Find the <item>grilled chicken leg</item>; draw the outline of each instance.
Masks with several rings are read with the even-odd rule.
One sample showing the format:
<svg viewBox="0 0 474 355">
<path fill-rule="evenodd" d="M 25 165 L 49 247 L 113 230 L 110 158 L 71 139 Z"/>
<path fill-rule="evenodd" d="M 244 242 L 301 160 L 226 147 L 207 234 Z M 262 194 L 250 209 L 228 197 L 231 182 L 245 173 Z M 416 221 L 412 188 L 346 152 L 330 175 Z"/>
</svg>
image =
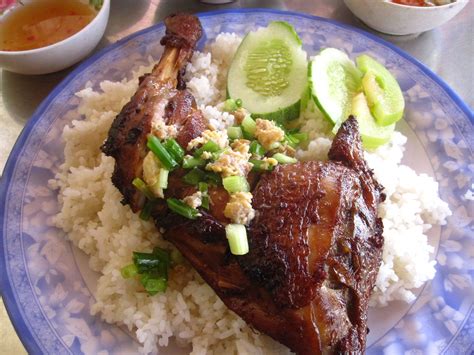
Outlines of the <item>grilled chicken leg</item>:
<svg viewBox="0 0 474 355">
<path fill-rule="evenodd" d="M 194 99 L 190 93 L 177 91 L 183 88 L 182 76 L 186 65 L 191 57 L 195 46 L 202 33 L 202 29 L 199 21 L 195 16 L 184 14 L 179 14 L 165 18 L 166 34 L 161 41 L 165 48 L 159 63 L 154 67 L 151 73 L 141 77 L 138 90 L 115 119 L 109 132 L 108 138 L 102 147 L 104 153 L 114 158 L 116 162 L 112 180 L 114 184 L 121 192 L 124 198 L 123 202 L 130 205 L 134 212 L 139 211 L 144 201 L 143 196 L 131 185 L 134 178 L 142 175 L 143 160 L 147 152 L 146 143 L 148 134 L 153 132 L 159 137 L 166 132 L 170 136 L 175 137 L 179 143 L 185 146 L 192 139 L 198 137 L 205 128 L 204 120 L 200 111 L 196 109 L 196 105 Z"/>
</svg>

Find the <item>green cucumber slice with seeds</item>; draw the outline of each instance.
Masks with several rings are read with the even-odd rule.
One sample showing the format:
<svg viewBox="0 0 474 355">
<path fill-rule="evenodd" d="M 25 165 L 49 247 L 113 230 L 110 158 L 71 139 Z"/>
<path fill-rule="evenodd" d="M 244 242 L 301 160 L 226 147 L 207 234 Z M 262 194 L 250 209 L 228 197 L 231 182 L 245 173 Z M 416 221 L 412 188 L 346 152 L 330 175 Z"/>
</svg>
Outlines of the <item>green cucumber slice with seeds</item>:
<svg viewBox="0 0 474 355">
<path fill-rule="evenodd" d="M 363 92 L 361 92 L 352 99 L 352 113 L 356 118 L 358 122 L 362 141 L 364 148 L 371 150 L 375 149 L 380 146 L 389 142 L 395 129 L 395 123 L 387 126 L 380 126 L 372 115 L 369 108 L 367 100 Z"/>
<path fill-rule="evenodd" d="M 230 98 L 241 99 L 243 107 L 249 111 L 253 116 L 275 120 L 281 122 L 299 117 L 301 106 L 301 100 L 307 88 L 307 56 L 302 47 L 302 43 L 293 27 L 288 23 L 281 21 L 270 22 L 267 27 L 248 33 L 237 50 L 229 69 L 227 80 L 227 93 Z"/>
<path fill-rule="evenodd" d="M 346 53 L 334 48 L 326 48 L 313 58 L 309 66 L 309 81 L 313 100 L 322 112 L 334 125 L 339 126 L 348 116 L 351 113 L 352 99 L 361 89 L 362 81 L 362 74 Z"/>
<path fill-rule="evenodd" d="M 362 55 L 356 58 L 356 62 L 359 69 L 364 73 L 364 77 L 362 81 L 364 91 L 371 111 L 377 122 L 381 126 L 387 126 L 396 122 L 402 118 L 404 110 L 405 104 L 402 92 L 398 83 L 394 76 L 379 62 L 367 55 Z"/>
</svg>

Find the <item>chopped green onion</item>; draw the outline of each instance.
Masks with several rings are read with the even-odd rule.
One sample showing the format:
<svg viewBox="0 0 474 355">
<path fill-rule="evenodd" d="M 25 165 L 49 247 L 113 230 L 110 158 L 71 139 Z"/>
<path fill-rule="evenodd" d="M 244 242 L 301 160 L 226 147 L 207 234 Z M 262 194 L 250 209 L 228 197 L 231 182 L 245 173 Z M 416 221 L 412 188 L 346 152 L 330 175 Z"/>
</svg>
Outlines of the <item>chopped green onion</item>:
<svg viewBox="0 0 474 355">
<path fill-rule="evenodd" d="M 304 132 L 300 133 L 298 132 L 296 133 L 292 133 L 291 136 L 292 136 L 297 139 L 298 139 L 300 143 L 308 140 L 308 134 Z"/>
<path fill-rule="evenodd" d="M 177 249 L 173 249 L 170 254 L 171 261 L 174 265 L 183 263 L 184 259 L 182 255 Z"/>
<path fill-rule="evenodd" d="M 160 263 L 164 263 L 164 261 L 162 260 L 156 255 L 152 253 L 133 252 L 133 260 L 138 269 L 138 273 L 143 273 L 151 270 L 152 269 L 157 267 Z"/>
<path fill-rule="evenodd" d="M 199 191 L 202 193 L 201 200 L 201 206 L 206 209 L 209 210 L 209 203 L 208 188 L 208 184 L 203 182 L 199 182 L 198 187 Z"/>
<path fill-rule="evenodd" d="M 252 171 L 259 172 L 272 171 L 274 167 L 271 165 L 261 160 L 251 159 L 248 161 L 253 164 Z"/>
<path fill-rule="evenodd" d="M 174 212 L 189 219 L 195 219 L 197 218 L 199 214 L 198 210 L 191 207 L 182 201 L 175 198 L 168 198 L 167 200 L 167 204 L 170 209 Z"/>
<path fill-rule="evenodd" d="M 169 252 L 165 249 L 159 247 L 155 247 L 153 250 L 153 254 L 157 256 L 164 262 L 168 264 L 170 263 L 170 257 Z"/>
<path fill-rule="evenodd" d="M 243 131 L 249 135 L 249 136 L 253 137 L 255 133 L 256 129 L 256 122 L 252 119 L 250 115 L 246 115 L 241 124 Z"/>
<path fill-rule="evenodd" d="M 230 99 L 230 98 L 225 101 L 224 102 L 223 110 L 227 112 L 233 112 L 239 108 L 238 104 L 237 103 L 234 99 Z"/>
<path fill-rule="evenodd" d="M 199 182 L 198 184 L 198 188 L 200 192 L 207 192 L 208 190 L 208 184 L 204 182 Z"/>
<path fill-rule="evenodd" d="M 241 176 L 228 176 L 230 177 L 226 177 L 222 180 L 224 188 L 230 193 L 241 192 L 248 192 L 250 191 L 250 187 L 248 182 L 245 177 Z"/>
<path fill-rule="evenodd" d="M 183 159 L 185 152 L 184 150 L 175 139 L 171 138 L 166 140 L 164 145 L 168 152 L 170 153 L 174 160 L 180 163 Z"/>
<path fill-rule="evenodd" d="M 159 277 L 161 278 L 148 278 L 145 283 L 144 286 L 145 290 L 152 296 L 158 293 L 159 292 L 165 292 L 167 288 L 167 281 L 165 278 Z"/>
<path fill-rule="evenodd" d="M 201 206 L 207 210 L 209 210 L 209 197 L 206 192 L 206 194 L 201 197 Z"/>
<path fill-rule="evenodd" d="M 130 278 L 138 274 L 140 276 L 139 279 L 147 292 L 151 295 L 153 295 L 159 292 L 163 292 L 166 290 L 168 277 L 168 270 L 170 263 L 170 255 L 168 251 L 159 247 L 155 247 L 152 253 L 133 252 L 133 264 L 125 266 L 121 270 L 122 277 L 126 278 Z"/>
<path fill-rule="evenodd" d="M 235 102 L 238 108 L 241 108 L 242 106 L 242 100 L 241 99 L 237 99 L 236 101 L 235 99 Z"/>
<path fill-rule="evenodd" d="M 132 185 L 145 195 L 147 198 L 151 200 L 154 199 L 154 195 L 153 194 L 149 189 L 146 184 L 142 179 L 137 177 L 138 178 L 133 179 L 132 184 Z"/>
<path fill-rule="evenodd" d="M 147 201 L 141 211 L 140 210 L 139 218 L 146 221 L 147 220 L 150 218 L 152 210 L 153 210 L 154 204 L 152 201 Z"/>
<path fill-rule="evenodd" d="M 162 168 L 161 168 L 159 173 L 158 180 L 158 186 L 163 189 L 166 189 L 168 186 L 168 182 L 169 170 Z"/>
<path fill-rule="evenodd" d="M 200 169 L 196 167 L 195 167 L 188 173 L 183 177 L 183 181 L 188 184 L 191 185 L 198 185 L 198 184 L 206 179 L 206 173 Z"/>
<path fill-rule="evenodd" d="M 221 185 L 222 181 L 222 179 L 220 175 L 216 173 L 212 172 L 206 172 L 206 181 L 210 184 L 217 186 Z"/>
<path fill-rule="evenodd" d="M 234 127 L 228 127 L 227 130 L 228 137 L 231 139 L 239 139 L 243 137 L 243 133 L 241 127 L 236 126 Z"/>
<path fill-rule="evenodd" d="M 226 150 L 222 149 L 220 150 L 219 150 L 215 152 L 212 153 L 212 160 L 216 161 L 217 160 L 218 160 L 220 156 L 220 155 Z"/>
<path fill-rule="evenodd" d="M 147 146 L 158 158 L 163 165 L 165 167 L 169 170 L 171 170 L 177 166 L 178 164 L 164 146 L 159 140 L 158 138 L 152 135 L 149 135 L 148 138 Z"/>
<path fill-rule="evenodd" d="M 194 156 L 195 158 L 199 158 L 202 154 L 204 151 L 209 152 L 215 152 L 219 150 L 219 145 L 216 143 L 212 141 L 208 141 L 200 148 L 195 151 Z"/>
<path fill-rule="evenodd" d="M 205 160 L 198 158 L 197 158 L 190 156 L 185 156 L 183 162 L 182 167 L 185 169 L 190 169 L 196 167 L 201 167 L 205 165 L 206 164 Z"/>
<path fill-rule="evenodd" d="M 296 148 L 299 143 L 299 140 L 297 139 L 292 135 L 285 133 L 285 140 L 291 147 Z"/>
<path fill-rule="evenodd" d="M 259 144 L 258 141 L 255 140 L 250 143 L 249 153 L 260 156 L 262 156 L 265 154 L 265 150 L 262 145 Z"/>
<path fill-rule="evenodd" d="M 241 224 L 228 224 L 225 228 L 226 232 L 226 236 L 229 244 L 231 253 L 235 255 L 244 255 L 248 253 L 249 249 L 246 230 L 245 226 Z"/>
<path fill-rule="evenodd" d="M 134 264 L 129 264 L 121 269 L 121 274 L 124 279 L 127 279 L 132 277 L 138 274 L 138 269 L 136 265 Z"/>
<path fill-rule="evenodd" d="M 150 273 L 146 273 L 140 274 L 139 272 L 139 279 L 143 286 L 145 287 L 146 283 L 152 276 L 151 277 Z"/>
<path fill-rule="evenodd" d="M 293 164 L 297 162 L 297 159 L 286 155 L 281 153 L 277 153 L 273 155 L 273 158 L 277 160 L 279 163 L 284 164 Z"/>
</svg>

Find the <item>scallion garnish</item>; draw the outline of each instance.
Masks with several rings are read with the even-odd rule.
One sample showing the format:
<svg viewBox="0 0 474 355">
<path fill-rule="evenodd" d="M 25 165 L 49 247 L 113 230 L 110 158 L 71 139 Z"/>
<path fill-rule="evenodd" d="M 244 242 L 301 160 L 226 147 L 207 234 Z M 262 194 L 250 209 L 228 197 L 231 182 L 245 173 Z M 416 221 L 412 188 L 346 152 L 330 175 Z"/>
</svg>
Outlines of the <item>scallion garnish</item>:
<svg viewBox="0 0 474 355">
<path fill-rule="evenodd" d="M 241 124 L 244 134 L 245 132 L 248 136 L 253 137 L 254 137 L 256 129 L 256 122 L 252 119 L 250 115 L 246 115 Z"/>
<path fill-rule="evenodd" d="M 171 170 L 177 166 L 178 164 L 157 137 L 149 134 L 148 139 L 147 146 L 158 158 L 162 164 L 166 169 Z"/>
<path fill-rule="evenodd" d="M 252 171 L 259 172 L 272 171 L 274 167 L 266 162 L 265 162 L 261 160 L 254 159 L 250 159 L 249 162 L 252 163 L 253 167 L 252 166 Z"/>
<path fill-rule="evenodd" d="M 258 156 L 262 156 L 265 154 L 265 150 L 262 145 L 259 144 L 258 141 L 255 140 L 250 143 L 249 151 L 250 153 Z"/>
<path fill-rule="evenodd" d="M 166 140 L 164 145 L 168 152 L 170 153 L 174 160 L 180 163 L 182 162 L 185 152 L 184 150 L 174 138 L 171 138 Z"/>
<path fill-rule="evenodd" d="M 152 201 L 146 201 L 144 206 L 140 212 L 139 217 L 139 218 L 146 221 L 147 220 L 150 218 L 152 210 L 153 210 L 154 202 Z"/>
<path fill-rule="evenodd" d="M 188 173 L 183 177 L 183 181 L 188 184 L 191 185 L 198 185 L 198 184 L 206 179 L 206 173 L 200 169 L 196 167 L 195 167 Z"/>
<path fill-rule="evenodd" d="M 281 153 L 277 153 L 273 155 L 273 158 L 282 164 L 293 164 L 297 162 L 297 159 L 286 155 Z"/>
<path fill-rule="evenodd" d="M 232 99 L 226 99 L 228 100 L 224 101 L 223 110 L 227 112 L 233 112 L 240 108 L 242 104 L 242 102 L 240 99 L 236 100 Z"/>
<path fill-rule="evenodd" d="M 248 253 L 249 249 L 246 230 L 245 226 L 241 224 L 229 224 L 225 227 L 226 235 L 228 241 L 231 253 L 235 255 L 244 255 Z"/>
<path fill-rule="evenodd" d="M 159 172 L 158 181 L 158 186 L 163 189 L 166 189 L 168 186 L 168 182 L 169 170 L 162 168 L 161 168 Z"/>
<path fill-rule="evenodd" d="M 158 277 L 156 278 L 148 276 L 149 277 L 143 278 L 144 274 L 141 278 L 141 281 L 145 289 L 148 293 L 148 294 L 152 296 L 160 292 L 165 292 L 167 288 L 167 280 L 163 277 Z"/>
<path fill-rule="evenodd" d="M 157 293 L 166 291 L 168 276 L 168 270 L 171 262 L 169 252 L 159 247 L 155 247 L 152 253 L 133 252 L 133 263 L 122 268 L 121 273 L 123 278 L 130 278 L 138 275 L 140 281 L 147 292 L 151 295 L 153 295 Z"/>
<path fill-rule="evenodd" d="M 206 161 L 200 158 L 196 158 L 191 156 L 185 156 L 183 160 L 183 162 L 182 167 L 185 169 L 190 169 L 196 167 L 201 167 L 205 165 L 206 163 Z"/>
<path fill-rule="evenodd" d="M 209 203 L 208 188 L 208 184 L 204 182 L 199 182 L 198 187 L 198 189 L 201 193 L 202 194 L 201 199 L 201 206 L 206 209 L 209 210 Z"/>
<path fill-rule="evenodd" d="M 290 134 L 285 133 L 285 140 L 292 148 L 296 148 L 299 142 L 299 140 L 292 135 Z"/>
<path fill-rule="evenodd" d="M 138 269 L 136 265 L 134 264 L 129 264 L 121 269 L 121 274 L 124 279 L 127 279 L 133 277 L 138 274 Z"/>
<path fill-rule="evenodd" d="M 201 206 L 207 210 L 209 210 L 210 206 L 209 205 L 209 197 L 206 192 L 206 194 L 201 197 Z"/>
<path fill-rule="evenodd" d="M 158 247 L 154 247 L 153 252 L 154 255 L 157 255 L 160 259 L 169 264 L 170 260 L 170 256 L 168 251 L 165 249 Z"/>
<path fill-rule="evenodd" d="M 206 174 L 206 182 L 208 182 L 210 184 L 217 186 L 221 185 L 222 181 L 221 175 L 213 172 L 207 171 Z"/>
<path fill-rule="evenodd" d="M 298 139 L 300 143 L 308 140 L 308 134 L 304 132 L 299 132 L 295 133 L 292 133 L 291 136 L 292 136 L 297 139 Z"/>
<path fill-rule="evenodd" d="M 233 127 L 228 127 L 227 130 L 228 137 L 231 139 L 239 139 L 243 137 L 243 133 L 241 127 L 235 126 Z"/>
<path fill-rule="evenodd" d="M 164 263 L 165 261 L 160 259 L 159 256 L 152 253 L 133 252 L 133 259 L 134 263 L 137 267 L 139 273 L 143 273 L 151 270 L 158 267 L 160 263 Z"/>
<path fill-rule="evenodd" d="M 219 150 L 220 148 L 218 144 L 212 141 L 207 141 L 204 145 L 195 151 L 194 156 L 195 158 L 199 158 L 202 154 L 204 152 L 215 152 Z"/>
<path fill-rule="evenodd" d="M 154 195 L 153 194 L 149 189 L 146 184 L 142 179 L 137 177 L 138 178 L 133 179 L 132 184 L 132 185 L 145 195 L 145 197 L 146 197 L 151 200 L 154 199 Z"/>
<path fill-rule="evenodd" d="M 175 265 L 183 263 L 184 259 L 182 255 L 177 249 L 173 249 L 170 254 L 171 263 Z"/>
<path fill-rule="evenodd" d="M 174 212 L 189 219 L 196 219 L 199 215 L 199 214 L 198 210 L 191 207 L 182 201 L 175 198 L 168 198 L 167 200 L 167 204 L 170 209 Z"/>
<path fill-rule="evenodd" d="M 216 161 L 217 160 L 218 160 L 221 154 L 226 150 L 223 149 L 221 149 L 217 151 L 212 153 L 212 160 Z"/>
<path fill-rule="evenodd" d="M 199 182 L 198 184 L 198 188 L 200 192 L 207 192 L 208 190 L 208 184 L 204 182 Z"/>
<path fill-rule="evenodd" d="M 248 192 L 250 191 L 250 187 L 248 182 L 245 177 L 241 176 L 228 176 L 230 177 L 226 177 L 222 180 L 224 188 L 230 193 L 241 192 Z"/>
</svg>

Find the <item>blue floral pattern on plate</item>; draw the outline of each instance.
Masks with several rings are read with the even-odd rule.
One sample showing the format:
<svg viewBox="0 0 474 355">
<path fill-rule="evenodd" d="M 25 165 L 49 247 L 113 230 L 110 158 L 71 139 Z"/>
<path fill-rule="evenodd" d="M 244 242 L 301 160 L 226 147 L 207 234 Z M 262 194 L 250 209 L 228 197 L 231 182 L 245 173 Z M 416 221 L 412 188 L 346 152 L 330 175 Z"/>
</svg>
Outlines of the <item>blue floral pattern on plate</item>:
<svg viewBox="0 0 474 355">
<path fill-rule="evenodd" d="M 148 57 L 159 58 L 162 49 L 157 44 L 164 33 L 163 25 L 159 24 L 122 40 L 87 60 L 66 78 L 45 100 L 28 124 L 15 145 L 5 169 L 0 190 L 2 201 L 0 217 L 2 225 L 1 252 L 1 283 L 4 300 L 15 327 L 28 351 L 32 353 L 73 354 L 105 354 L 135 352 L 137 345 L 129 334 L 118 327 L 102 322 L 98 316 L 91 316 L 89 305 L 93 296 L 78 267 L 73 249 L 62 232 L 52 227 L 50 220 L 58 208 L 54 192 L 47 188 L 47 181 L 53 177 L 63 159 L 63 145 L 60 138 L 63 127 L 75 119 L 80 119 L 76 111 L 79 99 L 73 94 L 88 85 L 95 87 L 102 80 L 118 81 L 140 65 L 148 63 Z M 353 57 L 364 52 L 376 57 L 395 73 L 405 94 L 407 105 L 407 123 L 419 141 L 439 183 L 441 197 L 448 202 L 453 213 L 447 224 L 441 228 L 437 256 L 437 273 L 435 279 L 425 285 L 417 299 L 382 336 L 371 341 L 366 353 L 408 354 L 467 354 L 473 351 L 474 327 L 473 301 L 474 251 L 473 227 L 474 205 L 472 198 L 474 162 L 473 158 L 474 134 L 471 111 L 435 74 L 393 46 L 365 32 L 327 20 L 307 15 L 271 10 L 250 10 L 212 12 L 199 15 L 206 33 L 201 45 L 223 31 L 241 34 L 276 19 L 291 22 L 302 38 L 306 50 L 313 56 L 322 47 L 338 47 Z"/>
</svg>

